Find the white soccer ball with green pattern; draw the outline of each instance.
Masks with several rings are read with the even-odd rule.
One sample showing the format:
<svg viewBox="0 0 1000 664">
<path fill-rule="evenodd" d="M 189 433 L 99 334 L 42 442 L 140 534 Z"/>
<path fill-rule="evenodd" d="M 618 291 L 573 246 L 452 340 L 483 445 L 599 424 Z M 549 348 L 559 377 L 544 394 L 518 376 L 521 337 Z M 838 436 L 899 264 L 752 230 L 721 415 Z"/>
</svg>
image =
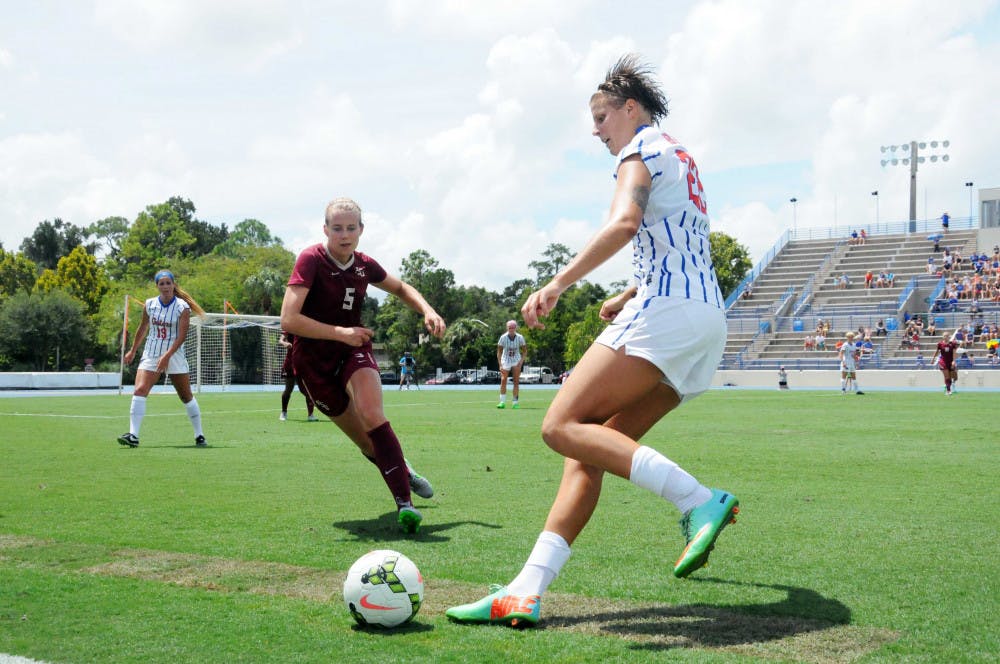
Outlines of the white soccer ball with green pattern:
<svg viewBox="0 0 1000 664">
<path fill-rule="evenodd" d="M 416 565 L 405 555 L 393 550 L 376 550 L 367 553 L 353 564 L 348 572 L 343 591 L 345 604 L 353 617 L 360 625 L 389 628 L 398 626 L 411 620 L 418 612 L 423 599 L 424 585 L 422 576 Z"/>
</svg>

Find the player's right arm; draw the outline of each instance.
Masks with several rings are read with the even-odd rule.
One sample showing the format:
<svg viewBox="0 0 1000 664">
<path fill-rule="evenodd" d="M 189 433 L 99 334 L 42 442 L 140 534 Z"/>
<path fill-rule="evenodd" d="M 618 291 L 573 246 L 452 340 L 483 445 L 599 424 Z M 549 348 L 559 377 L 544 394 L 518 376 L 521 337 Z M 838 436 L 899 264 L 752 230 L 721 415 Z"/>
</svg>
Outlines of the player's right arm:
<svg viewBox="0 0 1000 664">
<path fill-rule="evenodd" d="M 136 331 L 131 348 L 125 355 L 124 360 L 126 365 L 132 362 L 139 346 L 147 333 L 149 328 L 149 318 L 147 310 L 144 307 L 141 321 L 139 326 Z"/>
<path fill-rule="evenodd" d="M 302 308 L 309 291 L 306 286 L 288 285 L 286 289 L 281 312 L 281 326 L 288 332 L 306 338 L 336 341 L 344 343 L 353 347 L 357 347 L 371 340 L 374 331 L 363 327 L 343 327 L 326 324 L 302 314 Z"/>
</svg>

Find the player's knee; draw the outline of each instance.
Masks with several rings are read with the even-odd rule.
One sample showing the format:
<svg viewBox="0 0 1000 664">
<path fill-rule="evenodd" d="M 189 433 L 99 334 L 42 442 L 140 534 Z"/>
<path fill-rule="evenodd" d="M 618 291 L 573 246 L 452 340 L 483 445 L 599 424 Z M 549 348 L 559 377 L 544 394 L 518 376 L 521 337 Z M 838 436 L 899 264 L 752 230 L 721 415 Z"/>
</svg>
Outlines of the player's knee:
<svg viewBox="0 0 1000 664">
<path fill-rule="evenodd" d="M 550 448 L 564 456 L 568 456 L 567 452 L 570 441 L 569 432 L 569 423 L 561 418 L 546 415 L 542 424 L 542 436 L 543 440 Z"/>
</svg>

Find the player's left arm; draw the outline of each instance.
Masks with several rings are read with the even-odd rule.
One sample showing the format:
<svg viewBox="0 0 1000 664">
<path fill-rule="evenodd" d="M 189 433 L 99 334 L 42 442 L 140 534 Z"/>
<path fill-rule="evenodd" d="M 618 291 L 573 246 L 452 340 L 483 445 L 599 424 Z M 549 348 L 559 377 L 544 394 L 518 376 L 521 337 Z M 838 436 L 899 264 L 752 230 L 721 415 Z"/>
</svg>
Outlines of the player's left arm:
<svg viewBox="0 0 1000 664">
<path fill-rule="evenodd" d="M 378 283 L 373 283 L 372 285 L 399 298 L 411 309 L 423 315 L 425 328 L 436 337 L 442 337 L 446 328 L 445 321 L 424 298 L 419 291 L 407 283 L 391 274 L 387 274 L 385 279 Z"/>
</svg>

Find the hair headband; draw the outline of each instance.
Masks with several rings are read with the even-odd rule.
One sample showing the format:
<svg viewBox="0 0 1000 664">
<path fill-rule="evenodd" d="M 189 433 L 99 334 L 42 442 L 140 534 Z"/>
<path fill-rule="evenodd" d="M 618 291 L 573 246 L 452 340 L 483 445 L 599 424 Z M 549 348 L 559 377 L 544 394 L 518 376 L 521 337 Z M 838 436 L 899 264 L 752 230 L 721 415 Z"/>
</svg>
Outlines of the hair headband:
<svg viewBox="0 0 1000 664">
<path fill-rule="evenodd" d="M 176 282 L 174 276 L 169 270 L 161 270 L 155 275 L 154 279 L 154 283 L 158 283 L 161 278 L 165 277 L 169 277 L 172 282 Z"/>
</svg>

